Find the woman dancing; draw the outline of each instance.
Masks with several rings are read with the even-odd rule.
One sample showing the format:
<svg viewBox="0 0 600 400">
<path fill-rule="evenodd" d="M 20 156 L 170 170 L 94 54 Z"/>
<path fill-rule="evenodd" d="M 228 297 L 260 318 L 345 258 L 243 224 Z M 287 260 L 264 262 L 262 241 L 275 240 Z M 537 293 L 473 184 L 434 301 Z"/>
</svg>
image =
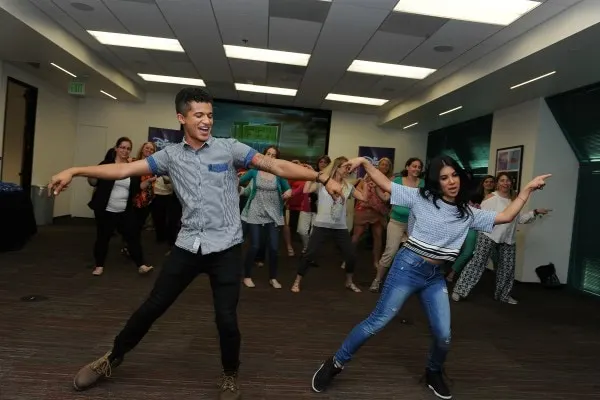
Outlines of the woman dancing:
<svg viewBox="0 0 600 400">
<path fill-rule="evenodd" d="M 323 184 L 311 182 L 305 182 L 304 193 L 318 192 L 318 210 L 313 225 L 313 229 L 308 242 L 306 253 L 301 259 L 296 278 L 290 290 L 295 293 L 300 293 L 300 283 L 314 260 L 317 252 L 327 239 L 331 237 L 342 252 L 346 266 L 345 270 L 346 274 L 345 286 L 348 290 L 358 293 L 362 292 L 353 281 L 353 276 L 356 257 L 355 250 L 347 226 L 346 217 L 347 199 L 351 196 L 358 200 L 366 201 L 366 197 L 362 192 L 350 185 L 345 180 L 349 169 L 341 166 L 349 160 L 344 157 L 337 157 L 328 171 L 318 172 L 328 177 L 325 182 L 332 180 L 338 182 L 342 187 L 342 196 L 334 200 L 325 190 Z"/>
<path fill-rule="evenodd" d="M 509 223 L 516 217 L 533 191 L 543 188 L 545 181 L 550 175 L 537 176 L 525 188 L 502 212 L 476 209 L 468 205 L 469 193 L 465 189 L 466 175 L 455 160 L 447 156 L 433 158 L 425 175 L 424 188 L 412 188 L 392 183 L 366 160 L 360 157 L 349 161 L 344 165 L 351 170 L 361 165 L 381 189 L 391 193 L 391 205 L 399 205 L 411 208 L 409 223 L 409 239 L 396 256 L 375 309 L 367 318 L 353 329 L 334 356 L 327 358 L 314 374 L 312 380 L 312 389 L 316 392 L 324 391 L 364 343 L 387 325 L 399 311 L 406 300 L 413 294 L 418 294 L 431 326 L 433 341 L 425 373 L 426 385 L 441 399 L 452 399 L 451 394 L 442 377 L 442 371 L 450 343 L 450 312 L 448 292 L 441 268 L 443 263 L 455 260 L 469 228 L 487 232 L 491 232 L 495 224 Z"/>
<path fill-rule="evenodd" d="M 551 210 L 540 208 L 529 212 L 520 214 L 510 223 L 494 227 L 492 233 L 481 233 L 477 235 L 477 243 L 474 253 L 457 282 L 451 297 L 455 301 L 459 301 L 463 298 L 467 297 L 470 292 L 479 281 L 488 264 L 488 260 L 493 250 L 497 252 L 498 257 L 494 262 L 496 273 L 496 283 L 494 296 L 495 300 L 515 306 L 519 302 L 511 296 L 514 280 L 516 260 L 516 233 L 518 224 L 532 223 L 540 215 L 546 215 Z M 500 172 L 497 177 L 497 190 L 489 195 L 481 204 L 481 208 L 485 210 L 502 210 L 512 201 L 516 198 L 517 194 L 512 187 L 512 178 L 505 172 Z"/>
</svg>

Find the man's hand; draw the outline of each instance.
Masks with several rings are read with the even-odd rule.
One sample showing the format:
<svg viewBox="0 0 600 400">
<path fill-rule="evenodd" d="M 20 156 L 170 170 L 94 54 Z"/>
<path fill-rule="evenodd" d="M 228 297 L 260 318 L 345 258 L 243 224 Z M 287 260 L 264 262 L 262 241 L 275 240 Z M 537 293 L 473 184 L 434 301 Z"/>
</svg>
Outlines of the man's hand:
<svg viewBox="0 0 600 400">
<path fill-rule="evenodd" d="M 290 189 L 286 191 L 282 194 L 282 197 L 284 201 L 290 199 L 292 196 L 292 190 Z"/>
<path fill-rule="evenodd" d="M 71 182 L 73 177 L 73 174 L 69 168 L 57 174 L 52 177 L 48 186 L 48 196 L 55 196 L 59 195 L 62 191 L 66 190 Z"/>
</svg>

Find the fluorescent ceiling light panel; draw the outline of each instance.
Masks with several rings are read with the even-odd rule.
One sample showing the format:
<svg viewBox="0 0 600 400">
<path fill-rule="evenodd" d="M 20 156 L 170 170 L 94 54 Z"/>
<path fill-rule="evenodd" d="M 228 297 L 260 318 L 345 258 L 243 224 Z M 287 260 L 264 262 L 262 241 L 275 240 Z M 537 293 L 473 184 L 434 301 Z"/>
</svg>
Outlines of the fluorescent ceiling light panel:
<svg viewBox="0 0 600 400">
<path fill-rule="evenodd" d="M 76 78 L 77 76 L 69 71 L 63 68 L 56 64 L 51 62 L 50 64 L 54 67 L 73 77 Z"/>
<path fill-rule="evenodd" d="M 462 106 L 457 106 L 459 107 L 456 107 L 452 109 L 445 111 L 439 114 L 439 116 L 442 116 L 449 113 L 459 110 L 463 108 Z"/>
<path fill-rule="evenodd" d="M 102 90 L 99 91 L 106 96 L 111 98 L 115 100 L 116 100 L 118 99 L 114 96 Z"/>
<path fill-rule="evenodd" d="M 511 90 L 528 84 L 536 81 L 550 76 L 556 73 L 556 71 L 552 71 L 552 72 L 545 74 L 529 80 L 510 87 Z"/>
<path fill-rule="evenodd" d="M 236 90 L 241 91 L 253 92 L 269 94 L 288 96 L 295 96 L 298 90 L 292 89 L 275 87 L 267 86 L 262 86 L 249 84 L 235 83 Z"/>
<path fill-rule="evenodd" d="M 96 31 L 87 31 L 101 43 L 105 45 L 111 45 L 115 46 L 139 48 L 153 50 L 157 50 L 177 52 L 185 52 L 178 40 L 165 38 L 116 33 Z"/>
<path fill-rule="evenodd" d="M 400 0 L 393 11 L 431 16 L 437 17 L 498 25 L 508 25 L 529 12 L 542 3 L 540 1 L 522 0 Z"/>
<path fill-rule="evenodd" d="M 310 58 L 310 54 L 297 53 L 291 52 L 273 50 L 240 46 L 224 45 L 225 52 L 227 57 L 231 58 L 275 63 L 302 66 L 307 66 Z"/>
<path fill-rule="evenodd" d="M 435 69 L 426 68 L 384 63 L 359 60 L 354 60 L 347 71 L 360 73 L 404 78 L 415 79 L 423 79 L 425 78 L 435 71 Z"/>
<path fill-rule="evenodd" d="M 204 81 L 201 79 L 190 78 L 169 76 L 160 75 L 146 74 L 138 73 L 138 75 L 146 81 L 150 82 L 154 82 L 174 84 L 190 85 L 195 86 L 206 86 Z"/>
<path fill-rule="evenodd" d="M 326 96 L 326 100 L 342 102 L 361 104 L 377 106 L 380 106 L 388 102 L 388 100 L 382 99 L 363 97 L 346 95 L 330 93 Z"/>
<path fill-rule="evenodd" d="M 417 125 L 418 123 L 419 122 L 414 122 L 416 123 L 413 123 L 404 127 L 403 129 L 407 129 Z"/>
</svg>

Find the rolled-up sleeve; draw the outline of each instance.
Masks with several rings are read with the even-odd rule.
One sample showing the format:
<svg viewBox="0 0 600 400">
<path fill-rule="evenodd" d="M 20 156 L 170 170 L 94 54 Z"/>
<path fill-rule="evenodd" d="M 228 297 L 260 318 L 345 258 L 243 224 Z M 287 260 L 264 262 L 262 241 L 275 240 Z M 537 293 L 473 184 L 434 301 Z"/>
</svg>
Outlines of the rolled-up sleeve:
<svg viewBox="0 0 600 400">
<path fill-rule="evenodd" d="M 257 151 L 249 146 L 234 139 L 231 139 L 231 146 L 233 158 L 234 163 L 236 167 L 241 168 L 250 168 L 253 157 L 257 154 Z"/>
<path fill-rule="evenodd" d="M 162 175 L 168 175 L 169 163 L 169 156 L 166 150 L 167 149 L 163 149 L 146 158 L 148 164 L 153 175 L 161 176 Z"/>
</svg>

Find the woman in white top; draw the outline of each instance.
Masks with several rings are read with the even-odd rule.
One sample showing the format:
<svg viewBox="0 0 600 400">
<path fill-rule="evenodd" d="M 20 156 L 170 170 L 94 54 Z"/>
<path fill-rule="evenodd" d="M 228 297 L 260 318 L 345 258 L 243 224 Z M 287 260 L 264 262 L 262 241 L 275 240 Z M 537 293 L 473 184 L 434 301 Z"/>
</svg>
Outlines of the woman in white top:
<svg viewBox="0 0 600 400">
<path fill-rule="evenodd" d="M 355 263 L 355 249 L 346 223 L 346 200 L 352 196 L 358 200 L 366 201 L 364 194 L 345 181 L 348 170 L 341 166 L 349 160 L 345 157 L 337 157 L 330 167 L 318 173 L 328 176 L 326 182 L 332 179 L 342 184 L 342 196 L 336 199 L 332 198 L 325 189 L 324 185 L 313 182 L 305 182 L 304 193 L 318 192 L 318 198 L 317 213 L 313 222 L 313 228 L 308 243 L 306 252 L 301 259 L 296 278 L 291 290 L 296 293 L 300 292 L 300 282 L 307 272 L 318 250 L 329 237 L 333 238 L 338 248 L 340 248 L 344 257 L 346 277 L 346 288 L 356 293 L 362 292 L 353 282 L 353 275 Z"/>
<path fill-rule="evenodd" d="M 537 216 L 547 214 L 550 210 L 542 209 L 536 209 L 529 212 L 520 214 L 512 222 L 501 225 L 495 225 L 491 233 L 479 232 L 476 246 L 473 256 L 463 271 L 453 290 L 452 299 L 458 301 L 467 296 L 480 279 L 487 265 L 492 250 L 496 249 L 498 256 L 498 262 L 496 266 L 496 285 L 494 298 L 504 303 L 513 304 L 519 303 L 511 295 L 514 279 L 516 252 L 516 246 L 515 241 L 517 224 L 524 224 L 534 221 Z M 481 204 L 481 210 L 503 211 L 517 195 L 512 188 L 512 180 L 508 174 L 500 173 L 497 177 L 497 190 L 489 195 Z"/>
</svg>

